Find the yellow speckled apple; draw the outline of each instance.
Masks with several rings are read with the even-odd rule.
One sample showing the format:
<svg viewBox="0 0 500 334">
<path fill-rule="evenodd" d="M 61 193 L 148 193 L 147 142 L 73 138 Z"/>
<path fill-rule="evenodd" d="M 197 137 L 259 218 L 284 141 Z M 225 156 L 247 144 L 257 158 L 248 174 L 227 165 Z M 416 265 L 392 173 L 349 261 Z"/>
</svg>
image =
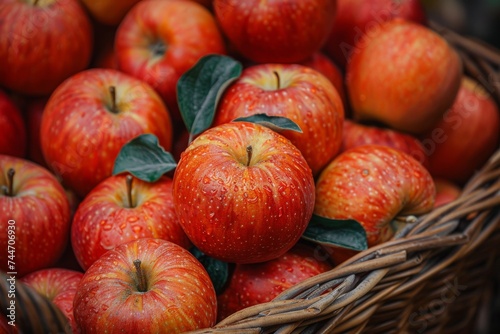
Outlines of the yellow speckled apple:
<svg viewBox="0 0 500 334">
<path fill-rule="evenodd" d="M 394 129 L 415 134 L 422 134 L 433 126 L 453 103 L 459 89 L 462 75 L 462 63 L 456 51 L 439 35 L 428 28 L 419 24 L 401 19 L 394 19 L 380 25 L 380 28 L 373 32 L 362 46 L 352 54 L 346 70 L 346 87 L 355 120 L 374 120 L 385 124 Z"/>
<path fill-rule="evenodd" d="M 324 75 L 311 68 L 295 64 L 260 64 L 245 69 L 239 79 L 226 90 L 220 101 L 213 124 L 217 125 L 229 122 L 236 118 L 262 113 L 272 116 L 282 116 L 290 119 L 300 126 L 302 133 L 288 130 L 283 131 L 282 135 L 289 139 L 302 153 L 315 175 L 334 158 L 339 151 L 342 139 L 342 126 L 344 118 L 344 110 L 341 98 L 334 86 Z"/>
<path fill-rule="evenodd" d="M 261 125 L 244 122 L 233 122 L 220 125 L 207 130 L 194 140 L 182 154 L 174 175 L 174 204 L 182 227 L 194 245 L 207 255 L 229 262 L 242 263 L 252 263 L 270 260 L 283 254 L 297 242 L 306 228 L 312 214 L 315 199 L 314 182 L 311 170 L 299 150 L 285 137 Z"/>
<path fill-rule="evenodd" d="M 147 83 L 118 71 L 110 69 L 90 69 L 74 75 L 61 84 L 50 97 L 43 113 L 40 133 L 42 152 L 49 167 L 62 178 L 64 185 L 75 191 L 82 198 L 102 180 L 111 175 L 115 159 L 123 145 L 140 134 L 149 133 L 156 135 L 166 151 L 171 149 L 173 135 L 170 116 L 160 97 Z"/>
</svg>

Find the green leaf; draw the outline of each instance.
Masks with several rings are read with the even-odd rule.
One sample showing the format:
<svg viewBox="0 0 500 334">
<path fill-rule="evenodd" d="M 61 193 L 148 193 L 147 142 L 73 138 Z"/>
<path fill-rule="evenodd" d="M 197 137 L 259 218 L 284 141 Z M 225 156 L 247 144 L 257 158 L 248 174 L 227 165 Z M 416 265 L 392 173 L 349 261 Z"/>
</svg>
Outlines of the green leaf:
<svg viewBox="0 0 500 334">
<path fill-rule="evenodd" d="M 190 251 L 198 260 L 205 268 L 210 277 L 215 289 L 217 294 L 221 293 L 228 279 L 229 273 L 229 268 L 228 263 L 215 259 L 204 254 L 204 253 L 194 246 L 193 246 Z"/>
<path fill-rule="evenodd" d="M 218 101 L 226 88 L 241 75 L 243 67 L 241 63 L 227 56 L 219 55 L 208 55 L 203 57 L 191 68 L 182 75 L 177 84 L 177 96 L 179 108 L 184 122 L 191 136 L 197 135 L 210 127 L 213 121 Z"/>
<path fill-rule="evenodd" d="M 176 163 L 172 155 L 164 150 L 159 144 L 158 138 L 154 135 L 150 134 L 142 134 L 126 143 L 121 149 L 115 161 L 113 171 L 113 176 L 124 172 L 128 172 L 140 179 L 147 182 L 155 182 L 164 174 L 176 168 Z"/>
<path fill-rule="evenodd" d="M 234 120 L 235 121 L 242 121 L 256 123 L 260 124 L 269 128 L 277 132 L 284 130 L 290 130 L 302 133 L 301 128 L 294 122 L 287 117 L 277 116 L 269 116 L 263 113 L 259 113 L 261 114 L 257 114 L 245 117 L 241 117 Z"/>
<path fill-rule="evenodd" d="M 350 250 L 361 251 L 367 249 L 367 239 L 365 230 L 360 223 L 352 219 L 340 220 L 330 219 L 315 215 L 314 214 L 307 228 L 302 237 L 307 240 L 324 245 L 327 245 L 350 249 Z"/>
</svg>

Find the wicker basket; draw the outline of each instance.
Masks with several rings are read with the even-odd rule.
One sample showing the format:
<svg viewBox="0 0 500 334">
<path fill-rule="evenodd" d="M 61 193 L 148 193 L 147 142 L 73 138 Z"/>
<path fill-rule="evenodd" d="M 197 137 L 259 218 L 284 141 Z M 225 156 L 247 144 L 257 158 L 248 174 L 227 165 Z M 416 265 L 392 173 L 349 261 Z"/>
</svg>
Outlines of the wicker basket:
<svg viewBox="0 0 500 334">
<path fill-rule="evenodd" d="M 500 267 L 497 262 L 500 240 L 500 147 L 482 170 L 470 180 L 457 200 L 439 208 L 409 224 L 392 240 L 362 252 L 332 270 L 309 279 L 285 291 L 273 301 L 244 309 L 230 316 L 212 328 L 191 333 L 385 333 L 472 333 L 483 297 L 491 293 L 491 284 Z M 476 79 L 500 102 L 500 52 L 478 41 L 458 35 L 435 24 L 430 24 L 432 28 L 442 34 L 459 52 L 463 60 L 466 74 Z M 58 309 L 18 281 L 17 286 L 17 306 L 16 323 L 24 333 L 51 333 L 68 332 L 69 327 Z M 5 278 L 1 276 L 0 301 L 3 313 L 7 305 Z"/>
</svg>

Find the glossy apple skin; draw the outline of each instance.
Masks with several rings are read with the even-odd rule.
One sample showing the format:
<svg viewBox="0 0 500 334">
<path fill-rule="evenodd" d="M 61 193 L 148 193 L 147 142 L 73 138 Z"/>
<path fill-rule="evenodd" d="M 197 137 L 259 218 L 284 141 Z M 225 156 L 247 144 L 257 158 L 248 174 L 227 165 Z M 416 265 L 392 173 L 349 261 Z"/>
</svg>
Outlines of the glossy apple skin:
<svg viewBox="0 0 500 334">
<path fill-rule="evenodd" d="M 116 58 L 118 69 L 148 83 L 158 92 L 165 102 L 174 119 L 181 119 L 177 104 L 176 93 L 176 85 L 178 80 L 184 72 L 191 68 L 201 57 L 210 54 L 226 54 L 225 45 L 220 31 L 212 13 L 200 4 L 190 1 L 161 1 L 143 0 L 133 7 L 120 24 L 116 32 L 115 47 Z M 155 52 L 157 42 L 167 47 L 165 52 Z"/>
<path fill-rule="evenodd" d="M 207 130 L 194 140 L 182 154 L 174 175 L 174 203 L 181 225 L 193 244 L 206 254 L 224 261 L 238 263 L 253 263 L 267 261 L 282 255 L 296 243 L 304 231 L 312 215 L 315 197 L 314 182 L 311 171 L 300 151 L 287 139 L 279 134 L 261 125 L 244 122 L 231 122 Z M 248 167 L 248 155 L 246 149 L 250 145 L 254 150 Z"/>
<path fill-rule="evenodd" d="M 337 12 L 332 29 L 326 42 L 323 49 L 337 64 L 344 68 L 349 60 L 351 52 L 355 50 L 356 44 L 362 43 L 371 38 L 371 34 L 379 28 L 381 24 L 394 18 L 401 18 L 425 25 L 427 20 L 425 11 L 420 0 L 337 0 Z M 362 44 L 357 45 L 362 47 Z"/>
<path fill-rule="evenodd" d="M 149 85 L 133 77 L 112 69 L 91 69 L 82 72 L 68 79 L 51 95 L 43 113 L 41 129 L 41 145 L 45 160 L 51 169 L 62 178 L 64 184 L 73 190 L 82 198 L 101 181 L 111 175 L 115 159 L 123 145 L 140 134 L 149 133 L 156 135 L 160 143 L 168 152 L 172 147 L 172 128 L 170 116 L 160 97 Z M 118 113 L 111 112 L 111 95 L 108 88 L 112 86 L 116 87 L 116 102 Z"/>
<path fill-rule="evenodd" d="M 85 333 L 121 333 L 125 331 L 131 333 L 180 333 L 192 330 L 211 327 L 215 324 L 217 311 L 215 290 L 205 269 L 187 250 L 175 244 L 161 239 L 143 238 L 121 245 L 106 253 L 87 270 L 78 288 L 74 302 L 74 315 L 80 330 Z M 145 274 L 148 287 L 147 292 L 139 292 L 138 281 L 133 261 L 137 259 L 141 260 L 141 268 Z"/>
<path fill-rule="evenodd" d="M 38 5 L 32 5 L 32 1 L 4 0 L 0 9 L 0 42 L 0 73 L 0 85 L 21 93 L 29 95 L 44 95 L 49 94 L 63 81 L 70 76 L 86 68 L 90 61 L 92 50 L 92 24 L 78 0 L 40 1 Z"/>
<path fill-rule="evenodd" d="M 214 12 L 222 30 L 229 40 L 244 57 L 258 63 L 294 63 L 303 61 L 319 50 L 323 45 L 331 30 L 336 11 L 336 0 L 293 0 L 269 1 L 251 0 L 247 1 L 231 0 L 213 0 Z"/>
<path fill-rule="evenodd" d="M 282 292 L 306 279 L 327 271 L 333 268 L 325 254 L 321 251 L 320 246 L 315 247 L 299 243 L 280 257 L 263 263 L 247 264 L 237 264 L 229 280 L 228 286 L 218 297 L 218 318 L 221 320 L 234 313 L 247 307 L 271 301 Z"/>
<path fill-rule="evenodd" d="M 81 0 L 82 3 L 86 8 L 89 12 L 91 16 L 99 22 L 108 25 L 118 25 L 124 17 L 129 10 L 140 0 L 122 0 L 118 1 L 110 0 L 101 0 L 97 1 L 93 0 Z"/>
<path fill-rule="evenodd" d="M 422 139 L 422 143 L 429 156 L 429 170 L 433 176 L 447 179 L 460 185 L 465 184 L 470 177 L 483 166 L 488 159 L 498 148 L 500 137 L 500 112 L 494 99 L 475 81 L 468 77 L 464 77 L 457 97 L 453 105 L 446 113 Z"/>
<path fill-rule="evenodd" d="M 137 239 L 147 237 L 163 239 L 173 242 L 187 249 L 191 244 L 178 222 L 173 203 L 172 186 L 172 179 L 163 176 L 158 182 L 150 183 L 134 178 L 132 184 L 133 208 L 129 208 L 126 183 L 126 175 L 108 177 L 92 190 L 80 204 L 75 214 L 71 229 L 71 240 L 74 252 L 82 268 L 86 270 L 104 253 L 120 244 Z"/>
<path fill-rule="evenodd" d="M 7 185 L 7 171 L 11 168 L 15 169 L 14 182 L 14 196 L 5 196 L 3 191 L 0 195 L 0 228 L 4 231 L 8 231 L 8 221 L 15 220 L 15 270 L 20 277 L 33 271 L 53 265 L 61 256 L 64 251 L 68 241 L 70 225 L 70 212 L 68 200 L 62 187 L 53 174 L 44 168 L 24 159 L 4 155 L 0 155 L 0 186 Z M 8 234 L 3 232 L 0 236 L 0 248 L 8 250 Z M 1 257 L 6 260 L 0 263 L 0 270 L 9 272 L 7 265 L 7 258 Z"/>
<path fill-rule="evenodd" d="M 414 136 L 390 129 L 374 126 L 364 125 L 347 119 L 344 121 L 343 132 L 343 139 L 341 151 L 345 151 L 355 147 L 372 144 L 386 146 L 399 150 L 408 154 L 421 163 L 423 166 L 428 167 L 428 155 L 418 138 Z"/>
<path fill-rule="evenodd" d="M 76 329 L 76 324 L 74 320 L 73 309 L 73 302 L 77 287 L 83 276 L 83 272 L 58 268 L 49 268 L 36 271 L 25 276 L 20 280 L 35 289 L 38 293 L 52 301 L 62 312 L 67 317 L 72 329 Z"/>
<path fill-rule="evenodd" d="M 436 189 L 436 197 L 434 207 L 438 207 L 449 203 L 457 199 L 460 195 L 462 191 L 460 187 L 456 184 L 452 182 L 442 178 L 434 178 L 434 181 Z"/>
<path fill-rule="evenodd" d="M 372 120 L 377 121 L 397 130 L 414 134 L 422 134 L 433 126 L 453 103 L 459 88 L 462 75 L 462 63 L 456 51 L 440 36 L 428 28 L 418 24 L 400 19 L 395 19 L 381 25 L 359 51 L 353 54 L 346 70 L 346 87 L 355 120 Z"/>
<path fill-rule="evenodd" d="M 338 66 L 329 58 L 320 52 L 315 52 L 312 56 L 301 63 L 302 65 L 310 67 L 316 70 L 322 74 L 329 79 L 336 89 L 342 100 L 345 110 L 347 107 L 347 99 L 345 91 L 344 82 L 344 76 L 342 72 Z"/>
<path fill-rule="evenodd" d="M 328 165 L 319 177 L 316 183 L 316 200 L 314 213 L 321 216 L 334 219 L 353 219 L 359 222 L 364 228 L 367 234 L 368 246 L 372 246 L 388 240 L 394 234 L 390 224 L 393 219 L 399 216 L 418 215 L 424 214 L 433 208 L 435 196 L 435 186 L 431 175 L 421 164 L 406 153 L 388 147 L 377 145 L 366 145 L 353 148 L 342 153 Z"/>
<path fill-rule="evenodd" d="M 20 111 L 14 103 L 9 97 L 9 96 L 0 89 L 0 129 L 2 129 L 2 133 L 0 137 L 0 154 L 10 155 L 22 158 L 26 155 L 27 139 L 26 127 L 22 115 Z"/>
<path fill-rule="evenodd" d="M 232 84 L 225 92 L 221 99 L 214 119 L 213 124 L 218 125 L 229 122 L 237 118 L 262 113 L 272 116 L 284 116 L 295 122 L 301 128 L 302 133 L 288 130 L 282 132 L 302 153 L 315 175 L 339 153 L 342 137 L 342 126 L 344 118 L 344 108 L 340 97 L 337 91 L 329 80 L 317 71 L 305 66 L 294 64 L 262 64 L 245 69 L 239 79 Z M 278 89 L 276 73 L 280 78 L 280 84 Z"/>
</svg>

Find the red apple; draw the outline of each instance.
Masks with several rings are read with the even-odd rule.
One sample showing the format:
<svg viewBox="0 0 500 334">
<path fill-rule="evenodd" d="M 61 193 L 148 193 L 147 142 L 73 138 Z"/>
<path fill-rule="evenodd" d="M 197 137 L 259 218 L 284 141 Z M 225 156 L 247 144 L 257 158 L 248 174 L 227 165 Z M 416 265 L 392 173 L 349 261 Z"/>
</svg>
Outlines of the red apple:
<svg viewBox="0 0 500 334">
<path fill-rule="evenodd" d="M 22 158 L 26 155 L 27 137 L 25 124 L 20 111 L 7 94 L 0 90 L 0 128 L 2 129 L 2 133 L 0 136 L 0 154 L 15 156 Z"/>
<path fill-rule="evenodd" d="M 347 105 L 347 100 L 345 92 L 344 83 L 344 75 L 336 64 L 322 53 L 320 52 L 316 52 L 309 58 L 301 63 L 302 65 L 310 67 L 316 70 L 328 78 L 332 84 L 333 84 L 340 96 L 344 105 L 345 109 Z"/>
<path fill-rule="evenodd" d="M 314 247 L 304 244 L 298 243 L 294 247 L 284 254 L 276 259 L 261 263 L 249 264 L 237 264 L 229 280 L 228 286 L 218 297 L 218 318 L 221 320 L 234 313 L 244 308 L 255 305 L 271 301 L 283 291 L 301 282 L 306 279 L 327 271 L 333 268 L 328 259 L 322 251 L 317 251 L 321 246 Z"/>
<path fill-rule="evenodd" d="M 99 22 L 108 25 L 118 25 L 128 12 L 134 5 L 141 0 L 98 0 L 100 1 L 92 0 L 81 0 L 82 3 L 86 8 L 94 19 Z"/>
<path fill-rule="evenodd" d="M 27 129 L 28 131 L 28 159 L 44 167 L 48 167 L 46 163 L 41 149 L 40 138 L 40 131 L 42 119 L 43 112 L 48 98 L 44 97 L 28 101 L 25 112 Z"/>
<path fill-rule="evenodd" d="M 462 75 L 462 63 L 457 53 L 440 35 L 421 25 L 400 19 L 394 19 L 380 25 L 380 29 L 376 30 L 361 48 L 356 49 L 347 67 L 346 85 L 354 117 L 358 120 L 375 120 L 397 130 L 417 134 L 421 134 L 430 129 L 453 103 L 459 88 Z"/>
<path fill-rule="evenodd" d="M 213 15 L 210 11 L 201 5 L 191 1 L 159 1 L 145 0 L 138 3 L 125 17 L 118 28 L 115 40 L 115 53 L 119 70 L 132 75 L 148 83 L 158 92 L 165 102 L 174 119 L 181 119 L 177 104 L 176 88 L 177 82 L 183 73 L 189 69 L 203 56 L 210 54 L 222 54 L 226 53 L 224 42 Z"/>
<path fill-rule="evenodd" d="M 213 0 L 213 6 L 216 17 L 224 33 L 237 50 L 246 58 L 259 63 L 294 63 L 303 61 L 321 49 L 331 30 L 336 11 L 336 0 L 291 0 L 271 1 L 249 0 L 245 1 L 233 0 Z"/>
<path fill-rule="evenodd" d="M 399 150 L 408 154 L 418 161 L 427 168 L 428 164 L 428 158 L 427 153 L 418 138 L 411 135 L 390 129 L 374 126 L 365 125 L 347 119 L 344 121 L 343 134 L 343 139 L 341 151 L 345 151 L 358 146 L 374 144 L 391 147 Z"/>
<path fill-rule="evenodd" d="M 27 160 L 0 154 L 0 229 L 6 233 L 0 234 L 0 246 L 5 252 L 4 260 L 0 264 L 0 270 L 7 272 L 16 272 L 19 277 L 39 269 L 51 266 L 61 257 L 68 241 L 70 225 L 70 213 L 68 200 L 62 187 L 54 176 L 44 168 Z"/>
<path fill-rule="evenodd" d="M 69 78 L 51 95 L 43 113 L 41 129 L 41 145 L 46 162 L 55 173 L 61 177 L 65 185 L 76 192 L 78 196 L 83 197 L 101 181 L 111 175 L 114 162 L 123 144 L 141 134 L 151 133 L 159 137 L 159 142 L 167 151 L 171 149 L 172 141 L 172 130 L 171 121 L 167 110 L 161 99 L 149 85 L 135 78 L 112 69 L 89 69 Z"/>
<path fill-rule="evenodd" d="M 215 290 L 205 269 L 187 250 L 173 243 L 159 239 L 143 238 L 118 246 L 104 254 L 87 270 L 77 290 L 74 302 L 74 314 L 79 330 L 85 333 L 178 333 L 210 327 L 215 324 L 217 311 Z"/>
<path fill-rule="evenodd" d="M 381 24 L 394 18 L 401 18 L 422 24 L 426 24 L 426 14 L 423 6 L 420 0 L 337 0 L 337 12 L 332 29 L 326 42 L 324 48 L 325 52 L 333 58 L 338 65 L 345 67 L 357 44 L 362 47 L 362 43 L 371 38 L 371 35 L 379 29 Z"/>
<path fill-rule="evenodd" d="M 329 162 L 336 156 L 340 148 L 342 137 L 342 125 L 344 118 L 344 111 L 341 99 L 337 91 L 327 78 L 311 68 L 294 64 L 263 64 L 250 67 L 244 70 L 239 79 L 226 90 L 220 101 L 213 123 L 217 125 L 229 122 L 235 118 L 262 113 L 272 116 L 283 116 L 289 118 L 300 126 L 302 133 L 291 131 L 283 131 L 282 134 L 292 142 L 302 153 L 315 175 Z"/>
<path fill-rule="evenodd" d="M 460 196 L 461 192 L 461 188 L 456 184 L 445 179 L 439 178 L 434 178 L 434 181 L 436 189 L 436 195 L 434 207 L 438 207 L 449 203 L 455 200 Z"/>
<path fill-rule="evenodd" d="M 87 67 L 90 61 L 92 50 L 92 27 L 85 11 L 78 0 L 55 0 L 37 1 L 3 0 L 0 9 L 0 57 L 0 85 L 21 93 L 31 95 L 43 95 L 51 93 L 63 80 Z"/>
<path fill-rule="evenodd" d="M 416 160 L 404 152 L 380 145 L 366 145 L 353 148 L 342 153 L 323 170 L 316 183 L 316 200 L 314 214 L 333 219 L 353 219 L 359 222 L 365 230 L 369 247 L 388 240 L 393 234 L 390 223 L 397 217 L 423 214 L 433 209 L 435 194 L 435 188 L 433 180 L 428 171 Z"/>
<path fill-rule="evenodd" d="M 73 302 L 77 289 L 77 287 L 83 276 L 83 273 L 81 272 L 59 268 L 50 268 L 46 269 L 42 269 L 31 273 L 23 277 L 21 281 L 30 286 L 38 293 L 47 298 L 57 306 L 68 319 L 72 329 L 76 331 L 76 325 L 74 321 L 73 310 Z"/>
<path fill-rule="evenodd" d="M 441 119 L 422 137 L 422 143 L 429 156 L 429 170 L 433 176 L 444 178 L 458 184 L 463 184 L 479 169 L 483 166 L 488 159 L 498 148 L 500 136 L 500 112 L 495 101 L 480 84 L 468 77 L 464 77 L 458 94 L 454 103 Z"/>
<path fill-rule="evenodd" d="M 261 125 L 244 122 L 231 122 L 208 129 L 195 139 L 182 154 L 174 175 L 174 204 L 182 227 L 194 245 L 207 255 L 224 261 L 238 263 L 251 263 L 267 261 L 278 257 L 290 249 L 300 238 L 311 218 L 315 199 L 313 177 L 310 169 L 300 151 L 285 137 Z"/>
<path fill-rule="evenodd" d="M 146 182 L 128 175 L 120 175 L 107 178 L 92 190 L 79 205 L 72 223 L 71 240 L 74 252 L 81 266 L 85 270 L 103 254 L 116 246 L 136 239 L 148 237 L 167 240 L 175 243 L 185 248 L 189 248 L 191 244 L 178 222 L 174 208 L 172 190 L 172 182 L 170 178 L 164 177 L 153 183 Z"/>
</svg>

